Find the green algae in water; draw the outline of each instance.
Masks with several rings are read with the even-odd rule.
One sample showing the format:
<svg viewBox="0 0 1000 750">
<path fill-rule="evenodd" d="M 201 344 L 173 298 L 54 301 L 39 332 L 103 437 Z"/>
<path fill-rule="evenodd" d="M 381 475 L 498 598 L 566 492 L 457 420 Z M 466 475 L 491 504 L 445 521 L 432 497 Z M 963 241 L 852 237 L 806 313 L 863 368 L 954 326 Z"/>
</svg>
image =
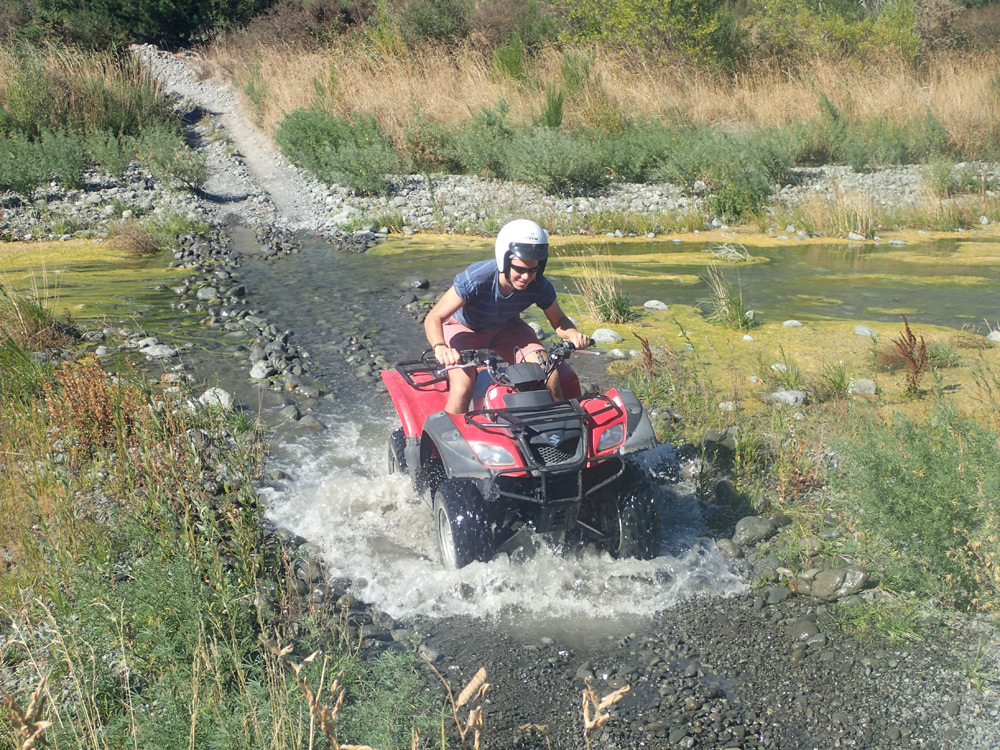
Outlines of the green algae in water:
<svg viewBox="0 0 1000 750">
<path fill-rule="evenodd" d="M 68 315 L 76 320 L 85 321 L 97 319 L 124 320 L 151 312 L 158 314 L 168 307 L 168 301 L 173 295 L 168 286 L 176 282 L 181 272 L 169 267 L 170 253 L 162 253 L 149 257 L 134 257 L 113 249 L 105 242 L 93 240 L 76 240 L 59 242 L 0 243 L 0 280 L 11 289 L 37 296 L 56 315 Z"/>
</svg>

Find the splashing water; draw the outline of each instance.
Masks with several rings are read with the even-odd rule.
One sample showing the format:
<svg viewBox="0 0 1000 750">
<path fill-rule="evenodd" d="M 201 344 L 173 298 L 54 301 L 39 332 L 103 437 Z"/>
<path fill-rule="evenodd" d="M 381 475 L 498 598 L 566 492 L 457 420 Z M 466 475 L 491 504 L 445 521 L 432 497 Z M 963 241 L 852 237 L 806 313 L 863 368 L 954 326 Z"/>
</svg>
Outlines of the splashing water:
<svg viewBox="0 0 1000 750">
<path fill-rule="evenodd" d="M 662 512 L 663 549 L 654 561 L 616 560 L 592 547 L 565 552 L 557 542 L 539 535 L 519 534 L 520 545 L 486 563 L 473 563 L 458 571 L 447 571 L 439 562 L 431 510 L 405 475 L 387 473 L 385 440 L 395 425 L 385 420 L 349 421 L 327 431 L 321 437 L 284 445 L 276 463 L 297 476 L 296 481 L 263 490 L 271 520 L 320 546 L 329 574 L 353 581 L 352 593 L 397 618 L 465 616 L 517 623 L 540 618 L 553 621 L 586 618 L 632 619 L 650 616 L 684 597 L 699 594 L 726 596 L 746 589 L 727 561 L 701 533 L 702 518 L 693 490 L 677 485 L 665 492 Z M 646 458 L 651 466 L 671 450 L 665 445 Z"/>
</svg>

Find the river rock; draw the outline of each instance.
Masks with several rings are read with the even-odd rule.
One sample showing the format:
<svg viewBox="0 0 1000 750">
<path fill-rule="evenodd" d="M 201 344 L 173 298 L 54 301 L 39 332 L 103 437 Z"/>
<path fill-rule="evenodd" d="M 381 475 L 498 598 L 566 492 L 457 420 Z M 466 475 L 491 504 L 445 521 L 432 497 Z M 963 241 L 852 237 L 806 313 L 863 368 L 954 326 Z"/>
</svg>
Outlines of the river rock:
<svg viewBox="0 0 1000 750">
<path fill-rule="evenodd" d="M 209 301 L 219 298 L 219 292 L 215 287 L 207 286 L 199 289 L 196 295 L 197 299 L 201 301 Z"/>
<path fill-rule="evenodd" d="M 994 330 L 987 334 L 986 338 L 990 341 L 996 343 L 1000 343 L 1000 330 Z"/>
<path fill-rule="evenodd" d="M 848 240 L 856 242 L 864 242 L 867 238 L 863 235 L 853 231 L 848 233 Z"/>
<path fill-rule="evenodd" d="M 798 620 L 789 627 L 788 632 L 789 637 L 794 641 L 799 641 L 804 642 L 808 640 L 819 633 L 819 629 L 815 622 L 807 617 L 803 617 Z"/>
<path fill-rule="evenodd" d="M 873 381 L 869 379 L 859 379 L 855 380 L 851 380 L 848 389 L 848 393 L 855 395 L 875 395 L 877 392 L 877 384 Z"/>
<path fill-rule="evenodd" d="M 643 306 L 647 309 L 661 311 L 666 311 L 670 308 L 663 302 L 659 300 L 647 300 Z"/>
<path fill-rule="evenodd" d="M 743 518 L 737 523 L 732 540 L 738 546 L 753 546 L 774 536 L 777 532 L 777 527 L 770 519 L 756 516 L 748 516 Z"/>
<path fill-rule="evenodd" d="M 199 403 L 205 406 L 212 407 L 217 407 L 227 410 L 233 407 L 233 399 L 232 395 L 222 388 L 214 387 L 205 391 L 198 399 Z"/>
<path fill-rule="evenodd" d="M 298 424 L 308 429 L 318 431 L 322 431 L 326 429 L 326 425 L 312 415 L 305 415 L 299 420 Z"/>
<path fill-rule="evenodd" d="M 595 343 L 609 343 L 623 341 L 624 337 L 614 330 L 605 328 L 598 328 L 592 333 L 591 338 Z"/>
<path fill-rule="evenodd" d="M 800 390 L 783 390 L 767 394 L 761 398 L 767 404 L 779 406 L 800 406 L 806 403 L 808 399 L 807 392 Z"/>
<path fill-rule="evenodd" d="M 834 601 L 854 594 L 861 590 L 868 584 L 869 576 L 867 572 L 858 566 L 853 565 L 848 567 L 822 570 L 816 572 L 814 578 L 809 571 L 797 577 L 796 589 L 800 595 L 809 596 L 826 601 Z"/>
<path fill-rule="evenodd" d="M 160 359 L 173 357 L 177 354 L 177 350 L 165 344 L 155 344 L 140 349 L 139 352 L 147 356 L 147 357 Z"/>
<path fill-rule="evenodd" d="M 254 364 L 250 371 L 250 377 L 253 379 L 260 380 L 269 378 L 277 374 L 277 370 L 268 362 L 265 359 Z"/>
<path fill-rule="evenodd" d="M 785 327 L 803 327 L 804 324 L 800 321 L 794 319 L 790 319 L 783 322 L 782 325 Z"/>
<path fill-rule="evenodd" d="M 879 334 L 868 326 L 861 324 L 859 324 L 854 327 L 854 334 L 861 336 L 866 336 L 872 338 L 877 338 Z"/>
<path fill-rule="evenodd" d="M 808 557 L 812 557 L 822 552 L 824 545 L 822 540 L 815 536 L 810 535 L 803 538 L 796 545 L 798 551 Z"/>
</svg>

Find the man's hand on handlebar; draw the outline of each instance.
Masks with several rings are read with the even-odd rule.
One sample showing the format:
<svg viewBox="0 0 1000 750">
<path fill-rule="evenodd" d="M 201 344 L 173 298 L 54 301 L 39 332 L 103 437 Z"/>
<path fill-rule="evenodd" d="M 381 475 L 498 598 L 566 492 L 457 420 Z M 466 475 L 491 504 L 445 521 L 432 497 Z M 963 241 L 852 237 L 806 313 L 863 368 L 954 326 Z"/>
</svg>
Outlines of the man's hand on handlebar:
<svg viewBox="0 0 1000 750">
<path fill-rule="evenodd" d="M 439 346 L 434 349 L 434 356 L 438 363 L 444 366 L 451 366 L 461 364 L 463 360 L 461 353 L 457 350 L 447 346 Z"/>
<path fill-rule="evenodd" d="M 573 344 L 574 348 L 579 350 L 588 348 L 592 342 L 591 341 L 590 337 L 575 329 L 571 329 L 565 333 L 567 333 L 566 340 Z"/>
</svg>

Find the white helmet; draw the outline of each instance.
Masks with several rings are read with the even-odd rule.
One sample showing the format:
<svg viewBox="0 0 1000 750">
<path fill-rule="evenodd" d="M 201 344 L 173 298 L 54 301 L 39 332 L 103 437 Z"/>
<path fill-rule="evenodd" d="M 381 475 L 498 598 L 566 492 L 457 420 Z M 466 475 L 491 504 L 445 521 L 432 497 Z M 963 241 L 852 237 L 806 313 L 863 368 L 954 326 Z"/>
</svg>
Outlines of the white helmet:
<svg viewBox="0 0 1000 750">
<path fill-rule="evenodd" d="M 533 221 L 522 219 L 517 219 L 506 224 L 497 235 L 495 246 L 495 253 L 498 270 L 510 281 L 510 266 L 512 258 L 538 261 L 537 279 L 544 271 L 548 256 L 548 235 L 542 227 Z"/>
</svg>

